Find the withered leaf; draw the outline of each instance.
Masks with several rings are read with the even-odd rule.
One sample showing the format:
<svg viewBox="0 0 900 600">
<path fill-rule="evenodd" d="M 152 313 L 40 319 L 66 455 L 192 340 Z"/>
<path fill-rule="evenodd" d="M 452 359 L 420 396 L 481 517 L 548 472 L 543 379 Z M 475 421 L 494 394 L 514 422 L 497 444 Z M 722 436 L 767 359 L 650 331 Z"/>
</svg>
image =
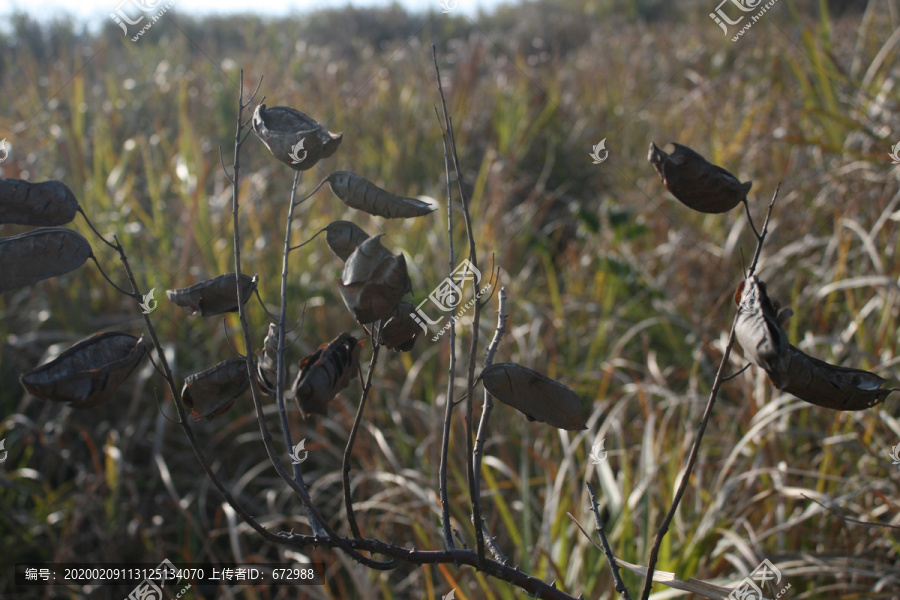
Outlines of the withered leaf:
<svg viewBox="0 0 900 600">
<path fill-rule="evenodd" d="M 735 328 L 735 335 L 744 352 L 745 357 L 752 363 L 764 369 L 774 384 L 779 388 L 783 385 L 788 368 L 788 339 L 778 319 L 778 309 L 767 294 L 766 285 L 755 276 L 751 276 L 741 283 L 735 296 L 739 312 Z"/>
<path fill-rule="evenodd" d="M 807 355 L 791 345 L 788 354 L 788 364 L 785 381 L 779 388 L 808 403 L 839 411 L 855 411 L 867 409 L 883 402 L 894 389 L 881 389 L 886 380 L 870 372 L 858 369 L 833 365 Z"/>
<path fill-rule="evenodd" d="M 339 288 L 346 305 L 359 322 L 365 324 L 386 318 L 395 310 L 404 295 L 412 290 L 404 255 L 395 256 L 382 246 L 379 235 L 365 240 L 351 255 L 346 261 Z"/>
<path fill-rule="evenodd" d="M 185 406 L 191 409 L 191 420 L 211 419 L 226 412 L 233 404 L 235 400 L 249 388 L 250 382 L 245 357 L 235 357 L 219 363 L 213 367 L 187 377 L 182 392 L 182 398 Z"/>
<path fill-rule="evenodd" d="M 649 162 L 654 166 L 666 188 L 681 202 L 690 208 L 705 213 L 717 214 L 729 211 L 746 198 L 753 182 L 742 183 L 733 174 L 718 166 L 710 163 L 702 156 L 688 147 L 673 142 L 675 150 L 670 156 L 651 142 L 648 157 Z"/>
<path fill-rule="evenodd" d="M 364 211 L 370 214 L 387 218 L 409 218 L 427 215 L 434 211 L 437 207 L 417 199 L 404 197 L 393 194 L 379 187 L 370 181 L 359 175 L 348 171 L 335 171 L 326 178 L 334 194 L 347 205 L 353 208 Z"/>
<path fill-rule="evenodd" d="M 171 301 L 184 309 L 187 314 L 191 315 L 210 316 L 230 312 L 238 312 L 238 302 L 235 273 L 228 273 L 196 284 L 187 288 L 172 290 L 167 290 L 166 294 Z M 242 273 L 241 278 L 242 295 L 245 303 L 256 289 L 258 281 L 258 276 L 251 277 Z"/>
<path fill-rule="evenodd" d="M 366 240 L 369 239 L 369 235 L 359 227 L 352 222 L 340 220 L 331 223 L 325 227 L 326 233 L 326 241 L 332 252 L 345 262 L 357 247 Z"/>
<path fill-rule="evenodd" d="M 481 375 L 485 387 L 492 396 L 523 413 L 529 421 L 541 421 L 559 429 L 572 430 L 586 430 L 586 421 L 581 412 L 582 400 L 574 391 L 564 385 L 530 369 L 514 363 L 499 363 L 484 369 Z"/>
<path fill-rule="evenodd" d="M 0 178 L 0 224 L 16 224 L 38 226 L 59 226 L 70 222 L 74 219 L 79 205 L 73 192 L 62 182 L 53 180 L 36 183 L 15 179 Z"/>
<path fill-rule="evenodd" d="M 85 238 L 76 232 L 65 228 L 46 228 L 0 239 L 0 263 L 3 267 L 0 271 L 0 293 L 12 290 L 73 271 L 82 265 L 92 254 L 91 246 Z"/>
<path fill-rule="evenodd" d="M 263 391 L 271 395 L 275 393 L 277 370 L 278 329 L 276 323 L 270 323 L 267 334 L 264 340 L 262 352 L 258 352 L 257 370 L 260 386 Z"/>
<path fill-rule="evenodd" d="M 418 334 L 422 333 L 423 329 L 419 321 L 415 320 L 412 316 L 416 309 L 410 302 L 400 302 L 395 310 L 383 320 L 379 334 L 379 343 L 395 351 L 406 352 L 412 350 L 415 344 Z M 371 333 L 368 327 L 367 332 Z"/>
<path fill-rule="evenodd" d="M 99 333 L 79 342 L 49 362 L 23 374 L 20 380 L 29 393 L 43 400 L 70 402 L 73 408 L 94 408 L 106 402 L 136 367 L 145 353 L 144 338 L 118 332 Z"/>
<path fill-rule="evenodd" d="M 256 134 L 278 160 L 296 170 L 301 171 L 310 169 L 320 160 L 332 156 L 342 142 L 342 134 L 329 131 L 303 112 L 289 107 L 277 106 L 267 109 L 265 104 L 261 104 L 256 108 L 252 121 L 252 128 Z"/>
<path fill-rule="evenodd" d="M 303 359 L 300 364 L 300 371 L 292 386 L 293 393 L 302 414 L 307 418 L 314 414 L 327 415 L 328 402 L 339 392 L 348 386 L 350 381 L 356 376 L 359 363 L 359 357 L 363 341 L 359 341 L 347 332 L 343 332 L 329 343 L 321 345 L 317 351 Z"/>
</svg>

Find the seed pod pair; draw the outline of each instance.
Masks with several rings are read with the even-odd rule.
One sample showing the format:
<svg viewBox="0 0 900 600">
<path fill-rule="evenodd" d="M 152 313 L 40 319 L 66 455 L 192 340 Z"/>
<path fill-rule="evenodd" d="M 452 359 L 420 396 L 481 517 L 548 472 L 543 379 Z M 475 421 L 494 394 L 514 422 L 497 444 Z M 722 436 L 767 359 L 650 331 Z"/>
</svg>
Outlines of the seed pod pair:
<svg viewBox="0 0 900 600">
<path fill-rule="evenodd" d="M 752 275 L 741 283 L 734 298 L 740 310 L 735 328 L 736 338 L 750 362 L 764 369 L 775 387 L 809 403 L 839 411 L 853 411 L 866 409 L 883 402 L 894 389 L 882 389 L 885 379 L 864 370 L 833 365 L 807 355 L 789 343 L 782 326 L 790 315 L 790 309 L 779 310 L 777 304 L 768 297 L 765 284 Z"/>
</svg>

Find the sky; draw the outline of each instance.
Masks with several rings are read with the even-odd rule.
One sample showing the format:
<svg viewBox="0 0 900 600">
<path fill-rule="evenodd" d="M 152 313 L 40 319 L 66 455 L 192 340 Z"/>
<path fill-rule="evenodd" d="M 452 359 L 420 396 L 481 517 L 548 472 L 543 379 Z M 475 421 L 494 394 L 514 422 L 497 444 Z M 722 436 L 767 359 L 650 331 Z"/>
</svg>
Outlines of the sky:
<svg viewBox="0 0 900 600">
<path fill-rule="evenodd" d="M 391 0 L 279 0 L 275 2 L 248 2 L 244 0 L 174 0 L 173 12 L 184 14 L 199 15 L 245 13 L 249 11 L 262 15 L 281 16 L 304 13 L 319 8 L 345 6 L 349 4 L 360 7 L 385 6 L 392 4 Z M 17 11 L 26 13 L 39 20 L 52 20 L 57 16 L 70 17 L 89 24 L 108 18 L 124 2 L 129 14 L 134 11 L 132 3 L 142 0 L 80 0 L 76 2 L 55 0 L 0 0 L 0 19 Z M 486 11 L 502 3 L 501 0 L 397 0 L 397 3 L 412 11 L 442 10 L 441 1 L 445 2 L 447 7 L 473 17 L 480 9 Z M 166 6 L 169 0 L 144 0 L 150 5 Z"/>
</svg>

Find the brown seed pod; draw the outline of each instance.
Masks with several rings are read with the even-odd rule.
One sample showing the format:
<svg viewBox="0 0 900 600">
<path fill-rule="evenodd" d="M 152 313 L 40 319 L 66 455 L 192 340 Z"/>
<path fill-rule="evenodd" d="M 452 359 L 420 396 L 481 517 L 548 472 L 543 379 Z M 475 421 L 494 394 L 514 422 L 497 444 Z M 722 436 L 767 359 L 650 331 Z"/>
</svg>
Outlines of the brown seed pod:
<svg viewBox="0 0 900 600">
<path fill-rule="evenodd" d="M 673 142 L 675 150 L 670 156 L 651 142 L 648 157 L 649 162 L 654 166 L 666 188 L 681 202 L 690 208 L 701 212 L 714 214 L 727 212 L 746 199 L 746 195 L 752 186 L 752 182 L 741 183 L 734 175 L 719 166 L 711 164 L 702 156 L 688 147 Z"/>
<path fill-rule="evenodd" d="M 182 398 L 185 406 L 191 409 L 191 420 L 211 419 L 226 412 L 233 404 L 235 400 L 249 388 L 250 382 L 245 357 L 235 357 L 219 363 L 213 367 L 187 377 L 182 392 Z"/>
<path fill-rule="evenodd" d="M 75 195 L 64 183 L 54 180 L 34 183 L 16 179 L 0 179 L 0 224 L 16 224 L 49 227 L 63 225 L 73 220 L 79 206 Z"/>
<path fill-rule="evenodd" d="M 255 110 L 252 121 L 252 129 L 277 159 L 295 170 L 301 171 L 310 169 L 320 160 L 332 156 L 342 142 L 342 134 L 330 132 L 304 113 L 291 107 L 278 106 L 267 109 L 265 104 L 260 104 Z"/>
<path fill-rule="evenodd" d="M 333 222 L 325 227 L 326 235 L 326 242 L 333 253 L 339 257 L 342 261 L 346 262 L 349 257 L 358 246 L 370 237 L 368 234 L 352 222 L 342 220 Z"/>
<path fill-rule="evenodd" d="M 791 345 L 788 354 L 788 366 L 783 384 L 778 387 L 804 401 L 819 406 L 840 411 L 856 411 L 870 408 L 884 401 L 894 389 L 881 389 L 886 380 L 870 372 L 858 369 L 833 365 L 807 355 Z"/>
<path fill-rule="evenodd" d="M 238 304 L 235 273 L 228 273 L 196 284 L 187 288 L 172 290 L 167 290 L 166 294 L 171 301 L 184 309 L 186 313 L 190 315 L 209 316 L 238 311 Z M 258 281 L 258 276 L 251 277 L 242 273 L 241 278 L 242 295 L 245 303 L 256 289 Z"/>
<path fill-rule="evenodd" d="M 343 202 L 350 207 L 364 211 L 370 214 L 387 218 L 408 218 L 428 215 L 437 208 L 421 200 L 399 196 L 382 189 L 363 177 L 354 173 L 346 171 L 335 171 L 326 178 L 334 194 Z"/>
<path fill-rule="evenodd" d="M 492 396 L 523 413 L 529 421 L 539 421 L 560 429 L 576 431 L 586 429 L 586 421 L 581 412 L 582 398 L 568 387 L 532 370 L 513 363 L 499 363 L 484 369 L 481 375 L 485 387 Z"/>
<path fill-rule="evenodd" d="M 751 276 L 741 283 L 734 298 L 740 307 L 735 330 L 736 339 L 743 349 L 746 358 L 752 363 L 764 369 L 776 386 L 781 387 L 784 383 L 788 367 L 788 339 L 778 319 L 778 310 L 775 304 L 767 295 L 766 285 L 755 276 Z"/>
<path fill-rule="evenodd" d="M 345 331 L 329 343 L 321 345 L 316 352 L 302 360 L 300 364 L 300 371 L 292 386 L 293 393 L 302 414 L 307 418 L 314 414 L 327 415 L 328 402 L 339 392 L 348 386 L 350 381 L 356 376 L 359 363 L 359 355 L 364 341 L 359 341 Z"/>
<path fill-rule="evenodd" d="M 379 343 L 390 349 L 401 352 L 410 351 L 414 347 L 418 334 L 422 332 L 422 328 L 412 316 L 416 309 L 410 302 L 400 302 L 392 314 L 385 318 L 381 327 Z M 369 328 L 364 326 L 367 332 L 371 333 Z"/>
<path fill-rule="evenodd" d="M 71 403 L 74 408 L 93 408 L 105 403 L 137 366 L 145 351 L 144 339 L 120 332 L 107 332 L 98 334 L 79 342 L 51 361 L 23 374 L 20 379 L 27 391 L 39 399 Z"/>
<path fill-rule="evenodd" d="M 85 238 L 76 232 L 65 228 L 45 228 L 14 236 L 0 239 L 0 263 L 3 267 L 0 271 L 0 293 L 16 289 L 46 279 L 67 273 L 80 267 L 92 254 L 91 246 Z"/>
<path fill-rule="evenodd" d="M 404 255 L 395 256 L 382 246 L 379 235 L 365 240 L 351 255 L 346 261 L 339 287 L 342 296 L 348 308 L 359 322 L 365 324 L 387 318 L 392 314 L 405 294 L 412 290 Z"/>
</svg>

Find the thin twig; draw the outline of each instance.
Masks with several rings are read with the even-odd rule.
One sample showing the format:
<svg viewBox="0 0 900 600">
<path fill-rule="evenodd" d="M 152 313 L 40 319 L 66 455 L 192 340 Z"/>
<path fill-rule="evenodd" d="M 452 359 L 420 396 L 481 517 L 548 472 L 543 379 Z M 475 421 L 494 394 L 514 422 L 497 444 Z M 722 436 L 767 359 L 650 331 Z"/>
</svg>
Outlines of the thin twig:
<svg viewBox="0 0 900 600">
<path fill-rule="evenodd" d="M 456 378 L 456 331 L 455 320 L 451 314 L 449 334 L 449 341 L 450 347 L 449 356 L 447 393 L 442 430 L 442 434 L 439 473 L 439 492 L 441 507 L 441 519 L 445 548 L 454 549 L 453 537 L 451 533 L 450 512 L 447 490 L 447 475 L 450 431 L 452 423 L 452 413 L 456 405 L 452 400 L 455 388 Z M 449 255 L 449 267 L 451 275 L 454 267 L 453 219 L 452 202 L 452 183 L 450 179 L 450 164 L 447 146 L 447 139 L 436 105 L 434 109 L 440 127 L 444 151 L 445 174 L 447 185 L 447 204 Z"/>
<path fill-rule="evenodd" d="M 472 457 L 474 471 L 476 475 L 475 480 L 476 487 L 474 497 L 478 507 L 477 513 L 481 514 L 481 489 L 480 491 L 482 461 L 489 420 L 493 406 L 493 399 L 485 388 L 481 415 Z M 506 330 L 507 311 L 506 306 L 506 289 L 501 287 L 498 300 L 498 321 L 493 338 L 487 350 L 484 365 L 485 370 L 491 365 L 502 338 Z M 492 554 L 497 557 L 497 551 L 491 550 Z"/>
<path fill-rule="evenodd" d="M 481 309 L 481 304 L 476 301 L 473 308 L 472 336 L 470 342 L 466 383 L 466 408 L 465 417 L 466 451 L 467 458 L 466 467 L 472 513 L 472 520 L 475 533 L 477 554 L 480 560 L 484 560 L 484 542 L 481 524 L 481 507 L 476 495 L 480 486 L 476 480 L 478 475 L 474 470 L 474 401 L 475 373 Z M 436 50 L 436 46 L 432 45 L 433 58 L 450 152 L 457 178 L 457 186 L 460 196 L 469 247 L 469 261 L 474 269 L 478 269 L 477 254 L 468 197 L 463 185 L 463 178 L 459 161 L 452 122 L 448 109 L 441 82 Z M 477 294 L 477 287 L 472 293 Z"/>
<path fill-rule="evenodd" d="M 657 531 L 654 543 L 649 554 L 647 574 L 644 583 L 641 600 L 648 600 L 653 581 L 653 573 L 662 541 L 667 531 L 685 491 L 698 456 L 700 444 L 711 415 L 719 390 L 725 379 L 724 373 L 735 339 L 735 329 L 738 314 L 733 320 L 727 344 L 715 377 L 706 408 L 699 424 L 697 434 L 690 451 L 689 456 L 671 506 Z M 747 275 L 748 277 L 754 274 L 764 244 L 772 211 L 780 189 L 780 182 L 769 204 L 763 228 L 757 239 L 757 247 Z"/>
<path fill-rule="evenodd" d="M 593 487 L 589 482 L 585 482 L 589 492 L 592 512 L 594 514 L 596 525 L 595 529 L 600 537 L 604 553 L 610 566 L 615 584 L 616 591 L 626 600 L 631 600 L 628 591 L 619 573 L 618 567 L 608 541 L 605 535 L 601 518 Z"/>
<path fill-rule="evenodd" d="M 803 494 L 801 496 L 818 504 L 845 522 L 853 523 L 869 527 L 879 527 L 900 530 L 900 525 L 896 525 L 888 523 L 884 523 L 868 521 L 864 521 L 850 517 L 844 515 L 837 510 Z"/>
<path fill-rule="evenodd" d="M 350 461 L 353 447 L 360 425 L 363 413 L 372 383 L 372 379 L 381 345 L 377 341 L 381 326 L 376 329 L 373 323 L 371 337 L 373 345 L 373 352 L 362 393 L 361 399 L 345 448 L 342 463 L 342 475 L 345 509 L 352 534 L 357 538 L 362 537 L 355 516 L 352 504 L 352 494 L 349 476 L 351 470 Z"/>
</svg>

